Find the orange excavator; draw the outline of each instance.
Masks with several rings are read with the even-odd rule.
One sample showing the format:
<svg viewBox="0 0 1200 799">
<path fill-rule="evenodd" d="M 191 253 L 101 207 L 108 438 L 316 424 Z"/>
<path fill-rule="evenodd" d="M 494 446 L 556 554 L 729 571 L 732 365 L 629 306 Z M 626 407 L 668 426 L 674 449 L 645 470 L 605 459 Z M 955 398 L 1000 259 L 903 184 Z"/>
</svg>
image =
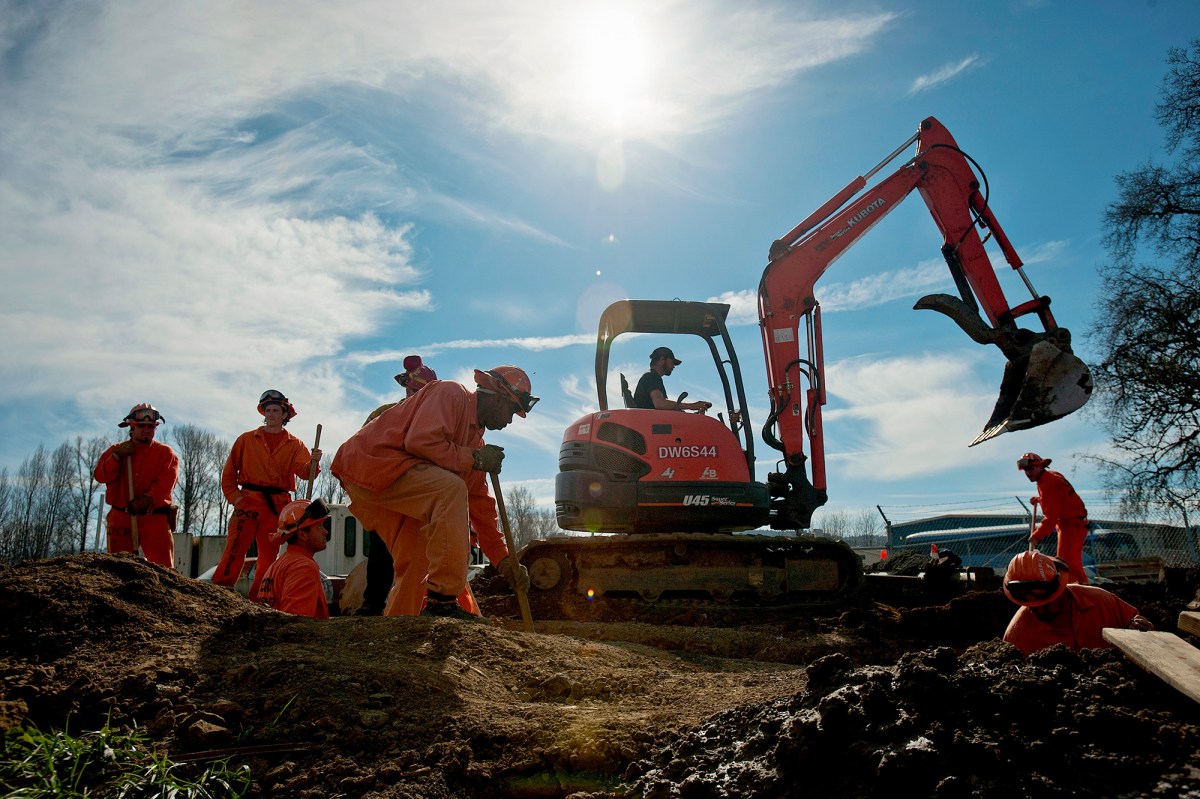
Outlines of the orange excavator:
<svg viewBox="0 0 1200 799">
<path fill-rule="evenodd" d="M 923 120 L 917 133 L 866 174 L 854 180 L 772 246 L 759 288 L 758 308 L 769 384 L 769 414 L 762 428 L 762 440 L 780 453 L 777 470 L 756 481 L 754 444 L 739 363 L 725 325 L 730 306 L 716 303 L 622 300 L 607 308 L 600 321 L 596 359 L 599 410 L 575 421 L 564 435 L 556 481 L 556 514 L 560 528 L 597 535 L 557 537 L 528 544 L 520 558 L 530 569 L 534 597 L 563 600 L 569 597 L 698 600 L 732 604 L 813 605 L 837 603 L 852 595 L 864 580 L 860 558 L 842 542 L 804 533 L 827 494 L 821 407 L 826 403 L 820 310 L 813 287 L 832 263 L 916 189 L 921 194 L 943 236 L 942 253 L 959 293 L 924 296 L 914 307 L 944 313 L 977 343 L 995 345 L 1008 359 L 998 399 L 988 422 L 971 446 L 1006 432 L 1027 429 L 1059 419 L 1086 404 L 1093 386 L 1086 366 L 1071 351 L 1069 331 L 1055 322 L 1048 297 L 1038 295 L 989 205 L 987 181 L 936 118 Z M 725 415 L 634 408 L 622 374 L 623 408 L 610 408 L 607 396 L 609 351 L 616 336 L 631 333 L 698 335 L 707 344 L 721 382 Z M 1029 290 L 1031 299 L 1013 307 L 1007 302 L 984 246 L 990 236 Z M 868 190 L 867 182 L 915 142 L 916 154 Z M 1035 319 L 1037 329 L 1018 326 L 1023 318 Z M 768 527 L 777 533 L 744 533 Z"/>
</svg>

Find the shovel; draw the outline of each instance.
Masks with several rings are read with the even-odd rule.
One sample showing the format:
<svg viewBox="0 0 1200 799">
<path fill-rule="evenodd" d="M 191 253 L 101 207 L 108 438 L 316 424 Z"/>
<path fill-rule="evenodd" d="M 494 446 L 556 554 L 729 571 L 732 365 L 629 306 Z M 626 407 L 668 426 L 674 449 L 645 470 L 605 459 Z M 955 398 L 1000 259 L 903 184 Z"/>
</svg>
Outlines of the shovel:
<svg viewBox="0 0 1200 799">
<path fill-rule="evenodd" d="M 128 495 L 127 505 L 132 501 L 135 495 L 132 456 L 128 456 L 125 460 L 127 481 Z M 137 516 L 128 513 L 130 519 L 131 527 L 131 543 L 134 554 L 141 556 Z"/>
<path fill-rule="evenodd" d="M 507 548 L 514 561 L 514 569 L 519 563 L 515 547 L 497 474 L 494 472 L 490 472 L 491 482 Z M 525 632 L 534 632 L 533 621 L 527 595 L 524 588 L 518 584 L 515 588 L 519 603 Z"/>
<path fill-rule="evenodd" d="M 313 491 L 313 482 L 315 478 L 315 473 L 318 465 L 315 462 L 310 464 L 309 477 L 307 482 L 306 495 L 306 499 L 311 500 Z M 313 447 L 314 450 L 319 449 L 322 430 L 322 425 L 318 424 L 316 427 L 315 441 Z"/>
<path fill-rule="evenodd" d="M 1028 551 L 1034 551 L 1036 547 L 1036 544 L 1033 538 L 1034 530 L 1035 532 L 1037 510 L 1039 502 L 1038 498 L 1031 498 L 1031 511 L 1030 532 L 1028 548 Z"/>
</svg>

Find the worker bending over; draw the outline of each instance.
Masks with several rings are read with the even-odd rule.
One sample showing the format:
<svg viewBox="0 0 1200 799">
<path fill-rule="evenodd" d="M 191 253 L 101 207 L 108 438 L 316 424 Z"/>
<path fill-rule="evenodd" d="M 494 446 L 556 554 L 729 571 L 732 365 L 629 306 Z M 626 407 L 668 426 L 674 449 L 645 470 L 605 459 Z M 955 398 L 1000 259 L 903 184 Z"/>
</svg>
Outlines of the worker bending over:
<svg viewBox="0 0 1200 799">
<path fill-rule="evenodd" d="M 1067 479 L 1061 473 L 1047 469 L 1052 461 L 1048 458 L 1044 459 L 1032 452 L 1027 452 L 1017 462 L 1018 469 L 1024 472 L 1029 480 L 1037 484 L 1038 496 L 1030 501 L 1041 506 L 1043 518 L 1031 535 L 1032 542 L 1041 541 L 1057 528 L 1057 542 L 1056 555 L 1067 563 L 1070 570 L 1071 582 L 1085 584 L 1089 582 L 1082 564 L 1082 551 L 1088 532 L 1087 512 L 1083 502 Z"/>
<path fill-rule="evenodd" d="M 326 549 L 329 533 L 325 525 L 330 511 L 320 498 L 311 501 L 302 499 L 290 503 L 280 511 L 278 529 L 270 535 L 276 546 L 286 543 L 287 547 L 283 554 L 270 565 L 263 574 L 259 592 L 259 601 L 266 606 L 288 613 L 319 619 L 329 619 L 329 613 L 320 573 L 314 554 Z"/>
<path fill-rule="evenodd" d="M 213 583 L 231 588 L 236 584 L 251 543 L 256 543 L 258 558 L 249 598 L 257 602 L 259 588 L 264 572 L 277 557 L 279 546 L 270 536 L 278 529 L 279 513 L 291 500 L 297 477 L 306 479 L 319 473 L 321 450 L 309 451 L 304 443 L 283 428 L 297 411 L 284 394 L 276 390 L 268 390 L 261 395 L 257 409 L 263 417 L 263 425 L 237 437 L 223 469 L 221 486 L 226 500 L 235 507 L 230 521 L 226 546 L 213 578 Z"/>
<path fill-rule="evenodd" d="M 406 605 L 404 612 L 484 622 L 467 584 L 471 528 L 476 532 L 483 552 L 513 587 L 528 587 L 528 571 L 512 557 L 498 528 L 496 506 L 487 489 L 485 473 L 499 473 L 504 450 L 483 442 L 484 430 L 502 430 L 517 415 L 524 418 L 537 401 L 525 371 L 506 364 L 487 371 L 475 370 L 476 391 L 450 381 L 435 381 L 362 428 L 339 448 L 331 468 L 351 499 L 350 511 L 365 527 L 378 532 L 397 561 L 413 560 L 412 569 L 423 554 L 427 570 L 420 584 L 425 593 L 423 610 Z M 405 526 L 404 516 L 414 520 Z"/>
<path fill-rule="evenodd" d="M 355 615 L 416 615 L 420 610 L 425 591 L 423 583 L 428 566 L 422 548 L 406 547 L 408 555 L 419 554 L 419 562 L 413 565 L 411 558 L 394 559 L 387 545 L 376 531 L 369 529 L 366 533 L 369 540 L 366 573 L 366 587 L 363 593 L 363 604 Z M 405 391 L 405 397 L 398 402 L 403 402 L 437 379 L 435 370 L 424 364 L 420 355 L 409 355 L 404 358 L 402 372 L 393 377 Z M 365 420 L 364 425 L 371 422 L 384 412 L 400 403 L 387 403 L 376 408 Z M 413 525 L 409 538 L 419 530 L 420 525 L 408 517 L 403 517 L 402 525 Z M 401 596 L 409 598 L 401 602 Z"/>
<path fill-rule="evenodd" d="M 150 403 L 141 403 L 133 407 L 117 427 L 129 429 L 129 439 L 108 448 L 95 465 L 93 476 L 96 481 L 105 484 L 105 500 L 111 507 L 106 519 L 108 553 L 135 552 L 140 548 L 147 560 L 167 568 L 174 568 L 172 531 L 174 507 L 171 503 L 173 490 L 178 478 L 178 457 L 171 447 L 154 440 L 157 426 L 166 421 Z M 138 544 L 134 543 L 132 517 L 136 517 Z M 132 470 L 132 497 L 129 488 L 129 470 Z"/>
<path fill-rule="evenodd" d="M 1067 564 L 1060 559 L 1034 550 L 1018 554 L 1009 564 L 1003 583 L 1003 591 L 1016 604 L 1021 605 L 1007 627 L 1003 639 L 1017 647 L 1025 656 L 1060 643 L 1075 651 L 1085 648 L 1108 648 L 1112 646 L 1101 634 L 1105 627 L 1126 628 L 1145 631 L 1154 629 L 1153 624 L 1128 603 L 1099 587 L 1071 583 Z"/>
</svg>

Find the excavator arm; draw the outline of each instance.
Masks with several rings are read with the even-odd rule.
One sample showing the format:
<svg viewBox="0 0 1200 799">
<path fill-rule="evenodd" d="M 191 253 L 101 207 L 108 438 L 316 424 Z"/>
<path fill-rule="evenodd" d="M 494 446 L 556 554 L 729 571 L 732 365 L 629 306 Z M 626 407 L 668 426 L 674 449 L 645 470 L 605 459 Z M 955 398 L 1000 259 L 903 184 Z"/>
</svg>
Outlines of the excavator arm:
<svg viewBox="0 0 1200 799">
<path fill-rule="evenodd" d="M 915 190 L 919 191 L 944 238 L 942 252 L 959 295 L 936 294 L 921 298 L 913 307 L 938 311 L 950 317 L 974 342 L 998 346 L 1007 360 L 999 397 L 991 417 L 971 446 L 1006 432 L 1027 429 L 1058 419 L 1085 405 L 1093 386 L 1086 366 L 1071 351 L 1069 330 L 1058 326 L 1050 310 L 1050 297 L 1039 296 L 1026 276 L 1020 258 L 989 208 L 986 183 L 982 183 L 946 128 L 931 116 L 921 123 L 917 133 L 866 174 L 853 181 L 772 246 L 759 289 L 759 315 L 769 381 L 770 413 L 762 432 L 765 442 L 783 453 L 783 472 L 768 475 L 773 498 L 772 526 L 781 529 L 808 528 L 813 511 L 826 501 L 826 480 L 821 408 L 826 403 L 820 312 L 813 287 L 831 264 Z M 1032 298 L 1014 307 L 1006 299 L 983 243 L 992 236 L 1010 267 L 1018 272 Z M 917 153 L 890 175 L 865 191 L 868 181 L 915 141 Z M 1017 321 L 1032 316 L 1040 329 L 1022 328 Z M 800 353 L 800 327 L 808 346 Z M 805 455 L 806 439 L 811 457 Z"/>
</svg>

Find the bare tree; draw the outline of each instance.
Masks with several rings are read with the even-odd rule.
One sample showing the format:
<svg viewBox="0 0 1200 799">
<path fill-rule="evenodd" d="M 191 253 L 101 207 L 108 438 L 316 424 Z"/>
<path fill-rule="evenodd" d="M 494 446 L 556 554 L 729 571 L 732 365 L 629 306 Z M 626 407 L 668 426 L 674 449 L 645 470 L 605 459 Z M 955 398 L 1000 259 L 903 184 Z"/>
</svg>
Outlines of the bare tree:
<svg viewBox="0 0 1200 799">
<path fill-rule="evenodd" d="M 13 483 L 10 480 L 7 468 L 0 469 L 0 563 L 12 561 L 12 548 L 10 544 L 13 540 L 18 517 L 16 502 L 17 498 Z"/>
<path fill-rule="evenodd" d="M 44 556 L 68 552 L 75 552 L 79 534 L 74 525 L 75 517 L 73 513 L 76 479 L 74 447 L 65 441 L 52 453 L 46 494 L 41 498 L 40 523 L 45 528 L 48 545 Z"/>
<path fill-rule="evenodd" d="M 0 533 L 0 557 L 14 562 L 44 558 L 60 552 L 73 551 L 77 537 L 72 527 L 72 495 L 75 481 L 73 448 L 65 443 L 49 454 L 43 445 L 39 445 L 36 451 L 24 460 L 10 488 L 10 499 L 6 499 L 8 522 Z"/>
<path fill-rule="evenodd" d="M 346 493 L 338 480 L 331 472 L 332 456 L 328 454 L 323 454 L 320 466 L 321 471 L 313 482 L 313 496 L 322 498 L 328 503 L 344 503 L 346 499 Z M 297 496 L 303 496 L 307 490 L 307 480 L 297 480 Z"/>
<path fill-rule="evenodd" d="M 73 450 L 75 470 L 73 522 L 77 527 L 78 537 L 78 552 L 86 551 L 90 527 L 93 521 L 94 511 L 102 501 L 100 484 L 94 480 L 92 474 L 99 459 L 111 442 L 102 437 L 92 437 L 85 442 L 81 436 L 76 436 Z"/>
<path fill-rule="evenodd" d="M 823 529 L 826 536 L 837 539 L 843 539 L 850 533 L 850 520 L 846 510 L 822 510 L 819 527 Z"/>
<path fill-rule="evenodd" d="M 879 526 L 881 520 L 873 508 L 862 508 L 854 516 L 851 522 L 851 536 L 856 546 L 875 546 L 876 538 L 880 531 Z"/>
<path fill-rule="evenodd" d="M 1092 456 L 1104 471 L 1106 486 L 1122 495 L 1124 506 L 1135 511 L 1155 505 L 1195 509 L 1200 497 L 1200 167 L 1200 40 L 1193 40 L 1187 49 L 1171 49 L 1156 119 L 1166 131 L 1167 152 L 1180 156 L 1172 167 L 1149 162 L 1116 177 L 1120 198 L 1106 209 L 1104 225 L 1111 262 L 1101 268 L 1101 298 L 1094 334 L 1102 360 L 1092 368 L 1097 384 L 1096 409 L 1113 442 L 1114 456 Z M 1138 262 L 1144 252 L 1157 260 L 1152 264 Z"/>
<path fill-rule="evenodd" d="M 224 527 L 224 501 L 220 486 L 221 474 L 230 445 L 208 430 L 192 425 L 180 425 L 173 428 L 169 437 L 179 459 L 179 480 L 175 492 L 175 498 L 180 507 L 179 531 L 201 536 L 207 532 L 220 533 Z"/>
<path fill-rule="evenodd" d="M 553 512 L 539 508 L 531 492 L 523 486 L 515 486 L 508 489 L 502 489 L 505 507 L 512 530 L 514 545 L 518 550 L 532 540 L 543 538 L 559 529 Z"/>
<path fill-rule="evenodd" d="M 47 543 L 39 540 L 39 533 L 36 529 L 39 498 L 47 483 L 48 455 L 43 445 L 39 444 L 34 453 L 24 459 L 16 474 L 14 505 L 15 509 L 14 523 L 9 531 L 9 538 L 6 542 L 6 554 L 13 562 L 42 557 L 40 553 Z"/>
</svg>

